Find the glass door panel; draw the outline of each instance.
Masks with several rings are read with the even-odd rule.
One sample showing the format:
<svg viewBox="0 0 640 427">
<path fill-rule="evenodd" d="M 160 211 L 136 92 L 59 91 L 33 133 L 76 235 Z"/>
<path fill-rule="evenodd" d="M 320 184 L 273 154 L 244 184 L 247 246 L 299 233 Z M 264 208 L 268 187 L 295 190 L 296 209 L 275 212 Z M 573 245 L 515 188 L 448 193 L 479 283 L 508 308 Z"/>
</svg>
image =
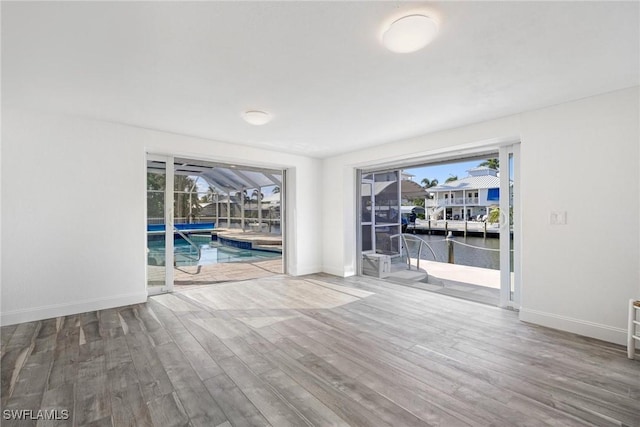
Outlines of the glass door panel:
<svg viewBox="0 0 640 427">
<path fill-rule="evenodd" d="M 518 309 L 520 304 L 519 272 L 518 254 L 519 231 L 517 198 L 519 185 L 518 174 L 518 163 L 519 145 L 501 147 L 500 154 L 501 173 L 500 178 L 500 245 L 500 276 L 501 282 L 500 303 L 501 307 L 508 307 Z"/>
<path fill-rule="evenodd" d="M 164 170 L 161 171 L 148 166 L 147 175 L 147 285 L 150 287 L 162 287 L 166 285 L 166 257 L 164 231 L 166 226 L 164 214 L 165 200 L 165 177 Z M 154 165 L 160 166 L 164 169 L 164 163 Z"/>
<path fill-rule="evenodd" d="M 173 200 L 172 183 L 173 179 L 172 162 L 168 162 L 166 157 L 148 155 L 147 162 L 147 286 L 148 294 L 154 294 L 171 291 L 173 283 L 173 223 L 172 212 Z"/>
<path fill-rule="evenodd" d="M 362 241 L 362 252 L 369 252 L 373 251 L 372 230 L 372 226 L 370 225 L 362 225 L 362 233 L 361 237 Z"/>
<path fill-rule="evenodd" d="M 400 194 L 399 171 L 394 171 L 390 172 L 374 173 L 375 190 L 373 195 L 375 207 L 375 222 L 376 226 L 384 224 L 399 224 L 400 198 Z"/>
<path fill-rule="evenodd" d="M 396 171 L 374 172 L 374 193 L 373 197 L 374 205 L 374 232 L 375 252 L 388 255 L 394 255 L 399 254 L 399 239 L 391 237 L 401 233 L 400 205 L 401 204 L 400 181 L 400 170 L 394 170 Z"/>
<path fill-rule="evenodd" d="M 383 226 L 376 226 L 375 231 L 375 241 L 376 253 L 391 255 L 400 254 L 399 245 L 399 238 L 392 238 L 392 236 L 400 234 L 401 230 L 399 225 L 385 225 Z"/>
<path fill-rule="evenodd" d="M 360 173 L 359 192 L 358 220 L 359 238 L 358 245 L 359 251 L 358 258 L 360 273 L 364 275 L 363 260 L 367 259 L 371 262 L 390 262 L 389 260 L 400 253 L 399 240 L 398 236 L 401 232 L 400 197 L 400 170 Z M 373 274 L 369 270 L 366 274 Z"/>
<path fill-rule="evenodd" d="M 374 175 L 370 174 L 363 177 L 361 181 L 360 202 L 360 216 L 361 238 L 361 252 L 370 252 L 374 251 L 373 240 L 373 176 Z"/>
</svg>

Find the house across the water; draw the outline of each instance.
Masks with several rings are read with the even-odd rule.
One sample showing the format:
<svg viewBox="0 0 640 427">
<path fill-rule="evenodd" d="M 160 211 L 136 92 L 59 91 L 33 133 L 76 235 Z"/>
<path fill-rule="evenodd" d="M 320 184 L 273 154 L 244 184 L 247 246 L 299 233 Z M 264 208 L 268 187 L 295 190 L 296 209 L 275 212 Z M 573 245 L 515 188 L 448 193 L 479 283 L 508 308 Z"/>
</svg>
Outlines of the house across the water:
<svg viewBox="0 0 640 427">
<path fill-rule="evenodd" d="M 428 211 L 428 216 L 432 219 L 473 220 L 486 219 L 491 207 L 498 207 L 500 194 L 499 195 L 500 180 L 497 170 L 482 166 L 467 170 L 469 175 L 464 178 L 442 184 L 428 189 L 429 193 L 433 193 L 433 198 L 425 200 Z"/>
</svg>

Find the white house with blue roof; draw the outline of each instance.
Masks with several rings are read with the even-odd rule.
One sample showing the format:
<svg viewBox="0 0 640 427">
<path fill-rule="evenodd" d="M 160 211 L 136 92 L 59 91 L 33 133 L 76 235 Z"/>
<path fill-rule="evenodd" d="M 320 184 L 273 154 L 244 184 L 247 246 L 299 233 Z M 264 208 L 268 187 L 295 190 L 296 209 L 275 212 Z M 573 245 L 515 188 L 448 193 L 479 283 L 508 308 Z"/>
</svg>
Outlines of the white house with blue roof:
<svg viewBox="0 0 640 427">
<path fill-rule="evenodd" d="M 500 180 L 498 171 L 484 166 L 480 166 L 467 171 L 469 175 L 464 178 L 438 185 L 429 189 L 433 195 L 433 199 L 428 199 L 426 205 L 429 209 L 428 216 L 432 219 L 473 220 L 482 218 L 489 213 L 489 208 L 499 204 L 499 195 Z"/>
</svg>

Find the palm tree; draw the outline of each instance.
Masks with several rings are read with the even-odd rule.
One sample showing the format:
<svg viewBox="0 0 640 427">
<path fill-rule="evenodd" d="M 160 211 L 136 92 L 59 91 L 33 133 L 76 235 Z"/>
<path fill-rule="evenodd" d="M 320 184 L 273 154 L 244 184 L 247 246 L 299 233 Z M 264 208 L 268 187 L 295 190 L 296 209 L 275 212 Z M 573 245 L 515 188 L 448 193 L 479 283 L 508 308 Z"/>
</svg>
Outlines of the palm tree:
<svg viewBox="0 0 640 427">
<path fill-rule="evenodd" d="M 437 186 L 439 183 L 437 179 L 429 180 L 428 178 L 424 178 L 421 182 L 422 183 L 424 188 L 426 189 Z"/>
<path fill-rule="evenodd" d="M 256 208 L 258 208 L 258 200 L 262 200 L 264 198 L 264 194 L 257 189 L 254 189 L 251 195 L 251 200 L 256 200 Z"/>
<path fill-rule="evenodd" d="M 280 188 L 281 187 L 277 186 L 271 191 L 275 194 L 276 193 L 280 193 Z"/>
<path fill-rule="evenodd" d="M 458 180 L 458 176 L 456 175 L 451 175 L 446 179 L 445 183 L 447 183 Z"/>
<path fill-rule="evenodd" d="M 165 179 L 164 175 L 153 173 L 147 173 L 147 214 L 148 218 L 164 218 L 164 201 Z"/>
<path fill-rule="evenodd" d="M 483 167 L 482 166 L 490 168 L 490 169 L 499 170 L 499 159 L 495 158 L 491 158 L 484 161 L 477 166 Z"/>
<path fill-rule="evenodd" d="M 423 184 L 423 188 L 426 190 L 433 187 L 437 186 L 439 183 L 437 179 L 430 180 L 427 178 L 423 178 L 421 182 Z M 428 193 L 426 198 L 432 199 L 433 197 L 433 193 Z M 424 206 L 424 200 L 422 200 L 422 204 L 419 204 L 414 201 L 414 204 L 420 206 Z"/>
<path fill-rule="evenodd" d="M 196 177 L 181 175 L 176 175 L 174 179 L 175 200 L 174 201 L 175 217 L 180 218 L 184 218 L 188 222 L 190 222 L 198 216 L 201 209 L 195 188 L 196 186 Z"/>
<path fill-rule="evenodd" d="M 201 198 L 201 202 L 213 202 L 215 198 L 215 194 L 217 193 L 216 189 L 211 186 L 209 186 L 207 190 L 207 193 L 202 196 Z"/>
<path fill-rule="evenodd" d="M 257 202 L 258 199 L 262 200 L 264 198 L 264 194 L 257 189 L 254 189 L 251 195 L 251 199 L 253 200 L 254 198 Z"/>
</svg>

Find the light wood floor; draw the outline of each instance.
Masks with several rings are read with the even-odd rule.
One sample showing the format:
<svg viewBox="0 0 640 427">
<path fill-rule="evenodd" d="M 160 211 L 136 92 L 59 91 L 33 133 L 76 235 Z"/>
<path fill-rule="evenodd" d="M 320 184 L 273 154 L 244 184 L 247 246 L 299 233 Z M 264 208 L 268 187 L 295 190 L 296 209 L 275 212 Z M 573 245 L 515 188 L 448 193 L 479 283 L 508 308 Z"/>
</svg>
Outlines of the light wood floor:
<svg viewBox="0 0 640 427">
<path fill-rule="evenodd" d="M 543 426 L 640 426 L 640 362 L 626 359 L 625 348 L 519 322 L 514 312 L 367 278 L 343 279 L 321 274 L 296 278 L 280 276 L 240 282 L 216 284 L 150 298 L 148 303 L 2 328 L 2 409 L 69 409 L 71 418 L 68 422 L 2 421 L 2 426 L 20 425 L 128 426 L 134 425 L 177 426 L 444 426 Z"/>
</svg>

